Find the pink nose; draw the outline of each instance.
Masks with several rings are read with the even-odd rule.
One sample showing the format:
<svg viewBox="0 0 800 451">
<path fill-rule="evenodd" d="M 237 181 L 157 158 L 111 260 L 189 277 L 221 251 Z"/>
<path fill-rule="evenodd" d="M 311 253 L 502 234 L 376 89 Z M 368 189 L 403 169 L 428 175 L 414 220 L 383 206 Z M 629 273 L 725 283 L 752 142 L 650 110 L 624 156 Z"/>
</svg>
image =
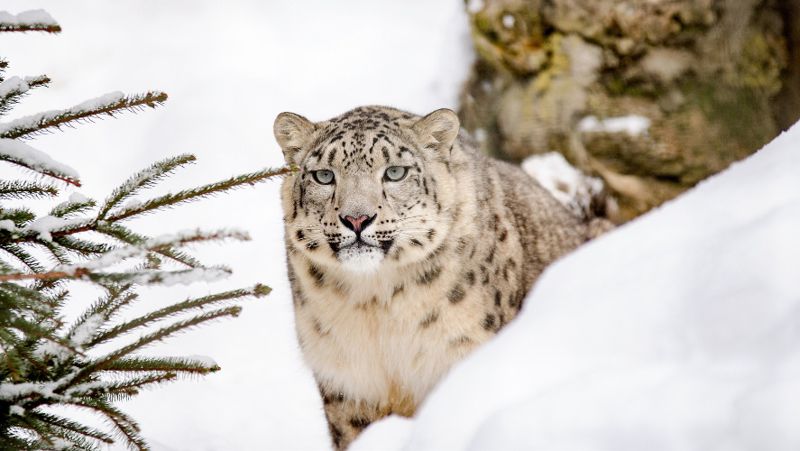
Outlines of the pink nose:
<svg viewBox="0 0 800 451">
<path fill-rule="evenodd" d="M 344 225 L 352 230 L 357 233 L 361 232 L 363 228 L 367 227 L 372 221 L 374 217 L 370 218 L 369 216 L 365 215 L 361 215 L 357 217 L 348 215 L 344 216 L 340 216 L 340 219 Z"/>
</svg>

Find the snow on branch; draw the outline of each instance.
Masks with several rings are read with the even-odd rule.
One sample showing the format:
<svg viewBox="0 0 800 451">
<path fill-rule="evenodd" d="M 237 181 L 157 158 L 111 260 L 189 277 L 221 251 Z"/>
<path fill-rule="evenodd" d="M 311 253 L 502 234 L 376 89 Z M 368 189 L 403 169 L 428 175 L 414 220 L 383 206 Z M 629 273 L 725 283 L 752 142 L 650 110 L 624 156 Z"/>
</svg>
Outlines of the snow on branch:
<svg viewBox="0 0 800 451">
<path fill-rule="evenodd" d="M 13 76 L 0 82 L 0 113 L 4 113 L 9 110 L 11 106 L 17 102 L 21 96 L 34 87 L 46 86 L 50 81 L 49 77 L 43 75 L 39 76 L 21 78 L 17 76 Z"/>
<path fill-rule="evenodd" d="M 9 162 L 57 179 L 76 186 L 81 186 L 78 173 L 76 170 L 67 165 L 54 160 L 47 154 L 19 141 L 11 139 L 0 138 L 0 160 Z"/>
<path fill-rule="evenodd" d="M 52 128 L 59 129 L 63 126 L 105 114 L 113 117 L 115 112 L 128 111 L 137 111 L 147 106 L 153 108 L 162 104 L 167 100 L 167 93 L 152 91 L 144 94 L 127 96 L 120 92 L 113 92 L 87 101 L 67 109 L 49 111 L 20 118 L 7 123 L 0 124 L 0 138 L 15 138 L 26 137 L 47 131 Z"/>
<path fill-rule="evenodd" d="M 54 20 L 50 14 L 41 9 L 27 11 L 14 15 L 4 11 L 0 11 L 0 32 L 16 32 L 39 31 L 51 33 L 57 33 L 61 31 L 60 25 Z"/>
<path fill-rule="evenodd" d="M 230 274 L 230 270 L 223 267 L 199 268 L 177 271 L 146 270 L 118 273 L 103 273 L 97 272 L 131 258 L 144 257 L 149 253 L 197 242 L 208 241 L 218 241 L 226 239 L 249 240 L 249 235 L 245 232 L 237 230 L 224 230 L 213 232 L 203 232 L 198 229 L 174 234 L 165 235 L 148 240 L 141 244 L 127 246 L 105 252 L 99 258 L 73 265 L 58 265 L 50 271 L 33 274 L 25 273 L 0 274 L 0 282 L 28 280 L 47 280 L 69 278 L 86 279 L 96 281 L 129 282 L 141 284 L 161 284 L 165 285 L 186 284 L 201 280 L 212 281 L 225 277 Z M 61 219 L 48 216 L 44 218 Z"/>
</svg>

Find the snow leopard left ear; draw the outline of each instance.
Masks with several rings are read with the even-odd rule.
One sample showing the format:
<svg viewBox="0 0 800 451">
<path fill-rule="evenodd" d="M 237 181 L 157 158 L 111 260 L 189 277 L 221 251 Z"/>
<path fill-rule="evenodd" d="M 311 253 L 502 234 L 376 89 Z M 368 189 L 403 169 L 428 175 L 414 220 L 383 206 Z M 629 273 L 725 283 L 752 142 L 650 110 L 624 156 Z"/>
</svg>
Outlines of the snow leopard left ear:
<svg viewBox="0 0 800 451">
<path fill-rule="evenodd" d="M 285 160 L 289 164 L 300 165 L 304 151 L 308 151 L 307 147 L 316 128 L 315 124 L 304 117 L 294 113 L 287 112 L 283 112 L 276 117 L 273 128 L 274 135 L 283 152 Z"/>
<path fill-rule="evenodd" d="M 453 144 L 459 132 L 460 124 L 458 117 L 454 111 L 444 108 L 432 112 L 421 119 L 411 127 L 421 141 L 422 146 L 427 149 L 434 149 L 439 151 L 443 156 L 448 157 Z"/>
</svg>

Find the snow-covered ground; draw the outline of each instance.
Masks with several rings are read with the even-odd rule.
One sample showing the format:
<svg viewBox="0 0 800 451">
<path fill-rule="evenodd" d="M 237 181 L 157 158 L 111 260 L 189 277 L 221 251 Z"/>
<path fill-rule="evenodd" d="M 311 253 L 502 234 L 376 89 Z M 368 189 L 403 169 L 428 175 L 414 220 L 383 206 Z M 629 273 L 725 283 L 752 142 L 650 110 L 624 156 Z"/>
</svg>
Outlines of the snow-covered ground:
<svg viewBox="0 0 800 451">
<path fill-rule="evenodd" d="M 187 152 L 198 155 L 198 164 L 177 174 L 155 193 L 193 186 L 284 162 L 272 135 L 272 122 L 280 111 L 294 111 L 316 120 L 326 119 L 360 104 L 388 104 L 423 114 L 441 107 L 457 107 L 457 94 L 473 60 L 462 0 L 372 0 L 168 1 L 114 1 L 5 0 L 0 8 L 14 14 L 43 7 L 64 29 L 60 35 L 4 33 L 0 54 L 12 64 L 6 75 L 48 75 L 54 80 L 50 88 L 33 90 L 5 121 L 26 114 L 76 105 L 89 98 L 119 90 L 130 94 L 158 88 L 171 96 L 165 107 L 88 124 L 28 141 L 31 145 L 79 171 L 84 186 L 79 193 L 101 199 L 132 173 L 161 158 Z M 246 303 L 241 317 L 189 332 L 147 351 L 159 355 L 208 355 L 221 365 L 223 371 L 204 378 L 176 383 L 146 392 L 121 407 L 136 418 L 156 451 L 321 450 L 329 448 L 328 434 L 315 384 L 300 358 L 295 337 L 282 240 L 282 220 L 276 181 L 141 219 L 134 228 L 154 236 L 196 227 L 213 230 L 232 226 L 250 231 L 253 242 L 198 246 L 194 253 L 207 263 L 231 265 L 235 275 L 223 282 L 147 290 L 134 313 L 187 297 L 263 282 L 275 289 L 266 299 Z M 19 178 L 31 175 L 2 164 L 0 178 Z M 92 298 L 73 297 L 75 313 L 92 302 Z M 66 189 L 63 201 L 76 190 Z"/>
<path fill-rule="evenodd" d="M 787 451 L 800 449 L 800 201 L 800 123 L 753 156 L 705 182 L 679 198 L 576 251 L 547 269 L 526 301 L 523 311 L 498 337 L 460 363 L 434 391 L 413 421 L 393 417 L 368 428 L 352 450 L 609 450 Z"/>
</svg>

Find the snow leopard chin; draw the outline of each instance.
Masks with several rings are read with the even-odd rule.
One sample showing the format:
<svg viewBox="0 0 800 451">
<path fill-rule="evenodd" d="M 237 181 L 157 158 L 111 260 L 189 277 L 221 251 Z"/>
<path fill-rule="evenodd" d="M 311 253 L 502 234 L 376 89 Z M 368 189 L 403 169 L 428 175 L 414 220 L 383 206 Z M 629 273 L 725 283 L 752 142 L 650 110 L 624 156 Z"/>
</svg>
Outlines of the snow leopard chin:
<svg viewBox="0 0 800 451">
<path fill-rule="evenodd" d="M 376 273 L 384 259 L 384 254 L 380 248 L 373 246 L 358 243 L 342 249 L 337 252 L 337 258 L 340 263 L 342 268 L 350 272 L 362 274 Z"/>
</svg>

